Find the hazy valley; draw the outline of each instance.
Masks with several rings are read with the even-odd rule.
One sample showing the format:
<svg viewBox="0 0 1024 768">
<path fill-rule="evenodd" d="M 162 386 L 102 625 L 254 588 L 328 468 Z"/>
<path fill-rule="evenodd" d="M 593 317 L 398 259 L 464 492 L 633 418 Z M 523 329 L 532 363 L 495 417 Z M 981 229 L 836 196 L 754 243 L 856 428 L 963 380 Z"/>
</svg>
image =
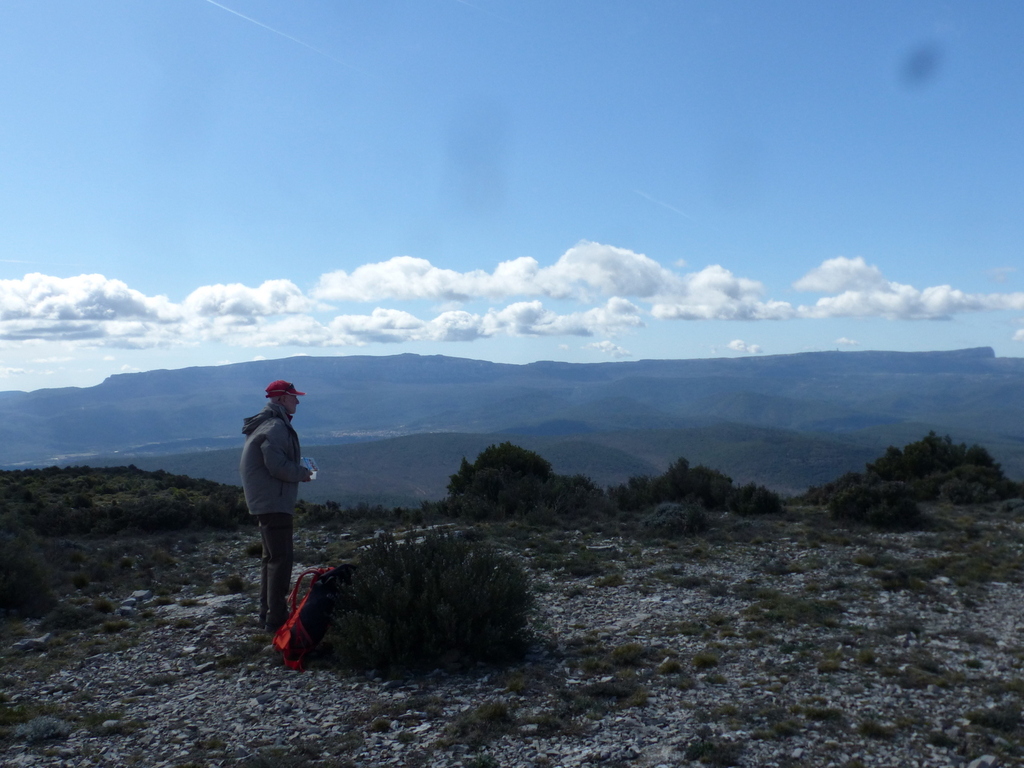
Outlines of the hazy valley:
<svg viewBox="0 0 1024 768">
<path fill-rule="evenodd" d="M 345 357 L 300 357 L 223 366 L 116 375 L 95 387 L 0 393 L 8 411 L 0 467 L 129 464 L 236 484 L 241 419 L 262 407 L 262 388 L 272 379 L 285 377 L 307 392 L 296 421 L 306 453 L 317 458 L 322 470 L 317 482 L 302 489 L 306 499 L 400 503 L 441 497 L 453 466 L 495 441 L 511 440 L 541 453 L 563 474 L 585 474 L 601 485 L 619 482 L 632 475 L 661 473 L 678 456 L 724 471 L 739 482 L 756 482 L 790 494 L 858 468 L 890 444 L 902 445 L 934 430 L 959 442 L 984 444 L 1012 478 L 1024 478 L 1024 359 L 995 357 L 990 348 L 930 353 L 846 352 L 703 360 L 658 360 L 596 364 L 539 363 L 511 365 L 437 356 Z"/>
</svg>

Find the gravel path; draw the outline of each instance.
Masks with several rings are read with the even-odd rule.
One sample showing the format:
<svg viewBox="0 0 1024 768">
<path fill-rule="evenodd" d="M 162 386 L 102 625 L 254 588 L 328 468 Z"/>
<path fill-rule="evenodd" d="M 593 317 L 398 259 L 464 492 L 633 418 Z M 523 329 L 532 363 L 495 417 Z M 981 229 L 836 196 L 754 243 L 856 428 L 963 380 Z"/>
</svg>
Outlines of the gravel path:
<svg viewBox="0 0 1024 768">
<path fill-rule="evenodd" d="M 660 547 L 575 533 L 562 540 L 562 552 L 585 553 L 595 573 L 574 577 L 567 563 L 532 549 L 518 553 L 534 569 L 539 587 L 538 643 L 524 662 L 506 667 L 456 666 L 398 679 L 337 669 L 325 653 L 303 674 L 285 669 L 252 623 L 253 595 L 179 594 L 171 605 L 139 594 L 120 632 L 58 632 L 33 645 L 33 624 L 8 635 L 2 658 L 2 712 L 31 707 L 40 717 L 24 724 L 8 718 L 0 754 L 3 766 L 466 766 L 472 767 L 605 766 L 911 767 L 1023 765 L 1024 731 L 1021 726 L 1024 586 L 1010 579 L 1023 549 L 1021 525 L 992 515 L 980 530 L 940 537 L 933 533 L 823 535 L 807 523 L 780 523 L 762 532 Z M 199 560 L 227 563 L 240 544 L 210 539 Z M 329 535 L 314 531 L 307 542 L 314 547 Z M 257 579 L 250 560 L 245 578 Z"/>
</svg>

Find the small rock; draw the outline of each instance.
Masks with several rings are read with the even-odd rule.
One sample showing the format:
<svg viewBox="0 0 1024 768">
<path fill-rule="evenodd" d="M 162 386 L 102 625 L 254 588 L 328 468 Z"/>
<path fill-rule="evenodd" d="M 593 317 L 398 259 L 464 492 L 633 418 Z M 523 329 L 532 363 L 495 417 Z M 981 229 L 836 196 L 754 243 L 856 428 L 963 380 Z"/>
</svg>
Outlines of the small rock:
<svg viewBox="0 0 1024 768">
<path fill-rule="evenodd" d="M 18 641 L 11 646 L 16 650 L 28 652 L 31 651 L 44 651 L 52 638 L 52 633 L 48 633 L 36 638 L 29 638 Z"/>
<path fill-rule="evenodd" d="M 996 756 L 986 755 L 972 761 L 972 762 L 968 764 L 968 768 L 994 768 L 998 765 Z"/>
</svg>

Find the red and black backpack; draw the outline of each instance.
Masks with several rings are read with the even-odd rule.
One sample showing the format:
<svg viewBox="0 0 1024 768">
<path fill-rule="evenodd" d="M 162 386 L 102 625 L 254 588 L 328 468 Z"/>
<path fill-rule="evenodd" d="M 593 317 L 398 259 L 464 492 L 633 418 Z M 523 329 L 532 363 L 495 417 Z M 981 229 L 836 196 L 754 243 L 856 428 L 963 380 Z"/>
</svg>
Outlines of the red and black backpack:
<svg viewBox="0 0 1024 768">
<path fill-rule="evenodd" d="M 343 564 L 334 568 L 315 568 L 304 571 L 297 579 L 290 598 L 290 616 L 276 633 L 273 642 L 274 647 L 281 651 L 285 665 L 292 669 L 304 671 L 303 658 L 318 645 L 326 633 L 338 594 L 339 585 L 350 583 L 355 569 L 355 565 Z M 309 587 L 301 601 L 297 602 L 302 581 L 307 575 L 312 577 Z"/>
</svg>

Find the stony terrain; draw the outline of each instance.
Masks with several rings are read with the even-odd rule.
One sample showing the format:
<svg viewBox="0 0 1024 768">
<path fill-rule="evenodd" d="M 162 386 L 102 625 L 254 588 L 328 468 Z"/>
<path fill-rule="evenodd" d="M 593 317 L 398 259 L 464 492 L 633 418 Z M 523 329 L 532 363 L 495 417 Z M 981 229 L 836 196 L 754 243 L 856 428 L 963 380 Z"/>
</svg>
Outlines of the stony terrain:
<svg viewBox="0 0 1024 768">
<path fill-rule="evenodd" d="M 3 625 L 0 683 L 0 761 L 5 766 L 585 766 L 906 767 L 1024 765 L 1021 705 L 1024 700 L 1024 592 L 1019 567 L 1024 560 L 1024 523 L 994 504 L 972 510 L 935 510 L 931 530 L 900 534 L 836 528 L 821 512 L 791 510 L 783 520 L 752 521 L 723 516 L 704 537 L 637 542 L 596 532 L 524 530 L 498 540 L 534 571 L 538 585 L 537 644 L 524 662 L 504 667 L 462 665 L 457 658 L 436 670 L 412 673 L 342 670 L 325 651 L 301 674 L 284 668 L 253 623 L 253 588 L 234 593 L 209 586 L 237 573 L 251 586 L 258 561 L 244 554 L 252 533 L 211 535 L 179 556 L 181 568 L 206 569 L 207 577 L 169 597 L 126 593 L 118 615 L 100 627 L 42 634 L 34 623 L 9 620 Z M 302 530 L 303 559 L 328 551 L 337 535 L 321 530 Z"/>
</svg>

